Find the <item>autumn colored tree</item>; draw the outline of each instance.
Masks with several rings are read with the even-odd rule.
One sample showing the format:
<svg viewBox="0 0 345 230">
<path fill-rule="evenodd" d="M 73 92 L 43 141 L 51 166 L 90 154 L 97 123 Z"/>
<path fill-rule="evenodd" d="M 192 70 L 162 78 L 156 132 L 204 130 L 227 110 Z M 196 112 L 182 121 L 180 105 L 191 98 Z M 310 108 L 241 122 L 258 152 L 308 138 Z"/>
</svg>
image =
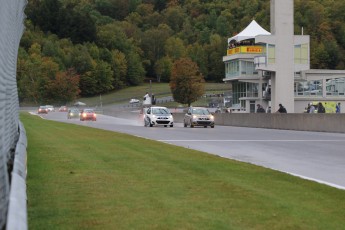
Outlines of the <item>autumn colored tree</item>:
<svg viewBox="0 0 345 230">
<path fill-rule="evenodd" d="M 205 81 L 203 75 L 200 73 L 199 68 L 195 62 L 188 58 L 182 58 L 175 61 L 172 69 L 172 73 L 170 83 L 170 88 L 173 95 L 174 100 L 182 104 L 186 104 L 189 106 L 194 102 L 198 100 L 204 93 L 204 85 Z"/>
<path fill-rule="evenodd" d="M 80 92 L 79 87 L 79 75 L 72 69 L 70 69 L 65 72 L 60 72 L 56 74 L 55 79 L 49 81 L 46 87 L 47 91 L 47 102 L 57 102 L 63 104 L 73 101 L 76 99 Z"/>
<path fill-rule="evenodd" d="M 20 100 L 26 99 L 33 102 L 38 103 L 46 101 L 46 86 L 49 81 L 50 80 L 54 79 L 59 67 L 57 63 L 53 61 L 53 59 L 49 57 L 42 57 L 41 50 L 41 46 L 35 42 L 30 48 L 28 54 L 21 49 L 18 56 L 18 67 L 17 65 L 18 73 L 17 77 L 19 96 Z"/>
</svg>

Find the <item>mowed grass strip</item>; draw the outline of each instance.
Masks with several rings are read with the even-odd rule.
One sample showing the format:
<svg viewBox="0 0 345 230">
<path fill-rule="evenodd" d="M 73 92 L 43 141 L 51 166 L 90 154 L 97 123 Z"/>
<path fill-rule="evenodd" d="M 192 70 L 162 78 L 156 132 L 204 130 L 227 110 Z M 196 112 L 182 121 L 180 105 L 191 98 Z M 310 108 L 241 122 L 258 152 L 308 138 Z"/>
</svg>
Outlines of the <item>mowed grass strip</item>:
<svg viewBox="0 0 345 230">
<path fill-rule="evenodd" d="M 23 113 L 20 117 L 25 126 L 28 139 L 28 171 L 27 184 L 29 229 L 244 229 L 345 229 L 345 191 L 290 176 L 282 173 L 248 164 L 222 158 L 192 150 L 122 134 L 74 125 L 44 120 L 36 116 Z"/>
</svg>

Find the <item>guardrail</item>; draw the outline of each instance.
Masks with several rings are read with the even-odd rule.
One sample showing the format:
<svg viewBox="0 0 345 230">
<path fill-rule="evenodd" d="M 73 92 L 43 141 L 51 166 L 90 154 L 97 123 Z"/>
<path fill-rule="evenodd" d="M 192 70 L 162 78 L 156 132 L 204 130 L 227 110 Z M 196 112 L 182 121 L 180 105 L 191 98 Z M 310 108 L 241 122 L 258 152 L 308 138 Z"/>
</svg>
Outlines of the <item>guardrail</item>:
<svg viewBox="0 0 345 230">
<path fill-rule="evenodd" d="M 7 218 L 6 229 L 10 230 L 15 229 L 25 230 L 28 228 L 27 219 L 27 200 L 26 191 L 27 161 L 27 150 L 26 152 L 27 145 L 27 141 L 25 129 L 20 121 L 19 130 L 20 132 L 19 139 L 17 143 L 15 151 L 14 164 L 11 176 L 11 185 L 9 203 L 8 213 Z"/>
</svg>

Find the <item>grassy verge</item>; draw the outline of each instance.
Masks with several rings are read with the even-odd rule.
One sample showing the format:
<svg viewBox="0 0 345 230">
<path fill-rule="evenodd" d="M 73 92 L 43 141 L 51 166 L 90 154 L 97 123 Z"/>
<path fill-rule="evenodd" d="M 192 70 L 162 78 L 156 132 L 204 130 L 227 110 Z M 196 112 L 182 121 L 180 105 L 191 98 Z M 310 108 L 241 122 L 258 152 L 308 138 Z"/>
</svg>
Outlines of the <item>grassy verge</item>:
<svg viewBox="0 0 345 230">
<path fill-rule="evenodd" d="M 44 120 L 28 114 L 21 114 L 21 119 L 25 126 L 29 143 L 28 148 L 28 175 L 27 180 L 29 229 L 218 229 L 343 229 L 345 225 L 345 192 L 329 187 L 263 168 L 210 155 L 204 153 L 118 133 Z"/>
</svg>

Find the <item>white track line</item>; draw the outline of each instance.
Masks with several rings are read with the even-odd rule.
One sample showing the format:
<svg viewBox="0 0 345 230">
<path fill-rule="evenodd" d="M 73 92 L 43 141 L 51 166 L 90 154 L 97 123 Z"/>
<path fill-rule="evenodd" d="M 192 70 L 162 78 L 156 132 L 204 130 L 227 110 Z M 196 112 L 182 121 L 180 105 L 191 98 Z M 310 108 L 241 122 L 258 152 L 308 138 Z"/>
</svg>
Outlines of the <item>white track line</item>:
<svg viewBox="0 0 345 230">
<path fill-rule="evenodd" d="M 234 140 L 159 140 L 157 141 L 166 142 L 343 142 L 345 143 L 343 139 L 341 140 L 307 140 L 309 139 L 301 140 L 238 140 L 232 139 Z"/>
<path fill-rule="evenodd" d="M 317 182 L 318 183 L 327 185 L 333 187 L 343 190 L 345 190 L 345 187 L 343 186 L 332 183 L 331 183 L 324 181 L 309 177 L 303 176 L 304 175 L 294 174 L 296 173 L 284 172 L 293 176 L 294 176 L 304 179 Z M 280 171 L 282 172 L 283 172 L 285 171 Z M 279 171 L 281 170 L 277 170 Z"/>
</svg>

